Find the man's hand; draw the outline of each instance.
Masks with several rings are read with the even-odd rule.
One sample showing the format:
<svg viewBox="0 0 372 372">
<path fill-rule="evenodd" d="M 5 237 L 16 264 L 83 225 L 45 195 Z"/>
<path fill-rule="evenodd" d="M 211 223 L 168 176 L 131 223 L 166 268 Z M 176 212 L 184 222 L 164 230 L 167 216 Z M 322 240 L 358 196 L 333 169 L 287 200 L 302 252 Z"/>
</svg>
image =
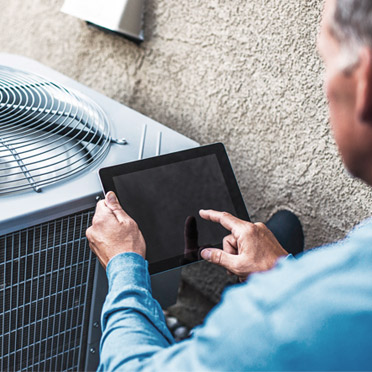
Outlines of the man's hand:
<svg viewBox="0 0 372 372">
<path fill-rule="evenodd" d="M 211 210 L 200 210 L 200 216 L 204 219 L 219 223 L 232 233 L 223 239 L 223 250 L 212 248 L 205 249 L 201 252 L 201 256 L 206 260 L 224 267 L 230 272 L 238 276 L 240 281 L 244 281 L 253 272 L 265 271 L 271 269 L 276 263 L 279 257 L 288 255 L 288 252 L 282 247 L 268 228 L 262 223 L 252 223 L 241 220 L 228 213 Z"/>
<path fill-rule="evenodd" d="M 91 249 L 97 256 L 104 269 L 111 258 L 120 253 L 127 252 L 135 252 L 145 258 L 146 252 L 146 245 L 143 236 L 136 223 L 121 207 L 114 193 L 110 192 L 106 194 L 105 200 L 102 200 L 97 203 L 96 211 L 92 222 L 92 226 L 87 229 L 86 234 Z"/>
</svg>

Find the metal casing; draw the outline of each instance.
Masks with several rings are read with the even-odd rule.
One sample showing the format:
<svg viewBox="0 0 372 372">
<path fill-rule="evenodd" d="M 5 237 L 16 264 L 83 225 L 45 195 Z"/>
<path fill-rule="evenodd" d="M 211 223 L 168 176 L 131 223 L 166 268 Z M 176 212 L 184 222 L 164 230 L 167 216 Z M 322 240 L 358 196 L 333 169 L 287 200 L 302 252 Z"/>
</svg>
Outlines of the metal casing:
<svg viewBox="0 0 372 372">
<path fill-rule="evenodd" d="M 124 35 L 139 42 L 143 41 L 143 30 L 142 32 L 143 16 L 144 0 L 65 0 L 64 4 L 61 10 L 66 13 L 87 21 L 88 22 L 108 30 L 116 32 Z"/>
</svg>

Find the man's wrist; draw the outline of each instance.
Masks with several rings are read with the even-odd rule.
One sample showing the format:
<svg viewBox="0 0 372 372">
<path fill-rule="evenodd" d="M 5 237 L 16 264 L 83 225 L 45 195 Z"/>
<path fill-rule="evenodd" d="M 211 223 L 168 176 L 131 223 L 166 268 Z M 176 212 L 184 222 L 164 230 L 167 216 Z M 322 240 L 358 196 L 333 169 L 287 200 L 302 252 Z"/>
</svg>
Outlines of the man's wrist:
<svg viewBox="0 0 372 372">
<path fill-rule="evenodd" d="M 132 285 L 136 285 L 147 289 L 151 291 L 151 286 L 148 268 L 148 263 L 140 254 L 133 252 L 124 252 L 114 256 L 107 264 L 106 273 L 109 285 L 109 290 L 115 289 L 116 287 L 121 288 L 125 285 L 129 284 Z"/>
</svg>

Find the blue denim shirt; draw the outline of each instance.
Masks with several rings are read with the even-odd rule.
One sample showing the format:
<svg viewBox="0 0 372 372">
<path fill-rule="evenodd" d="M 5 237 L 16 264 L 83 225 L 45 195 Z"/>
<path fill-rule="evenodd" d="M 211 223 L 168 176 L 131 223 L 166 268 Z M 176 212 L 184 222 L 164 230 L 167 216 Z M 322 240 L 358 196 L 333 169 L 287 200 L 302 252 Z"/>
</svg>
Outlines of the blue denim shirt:
<svg viewBox="0 0 372 372">
<path fill-rule="evenodd" d="M 246 283 L 236 285 L 224 291 L 221 301 L 210 313 L 189 339 L 176 343 L 166 326 L 162 310 L 156 300 L 152 298 L 147 262 L 136 253 L 126 253 L 115 256 L 107 266 L 109 290 L 102 312 L 102 324 L 103 332 L 100 349 L 100 371 L 220 371 L 275 370 L 372 370 L 372 220 L 352 232 L 344 241 L 306 253 L 297 260 L 281 260 L 272 271 L 252 275 Z"/>
</svg>

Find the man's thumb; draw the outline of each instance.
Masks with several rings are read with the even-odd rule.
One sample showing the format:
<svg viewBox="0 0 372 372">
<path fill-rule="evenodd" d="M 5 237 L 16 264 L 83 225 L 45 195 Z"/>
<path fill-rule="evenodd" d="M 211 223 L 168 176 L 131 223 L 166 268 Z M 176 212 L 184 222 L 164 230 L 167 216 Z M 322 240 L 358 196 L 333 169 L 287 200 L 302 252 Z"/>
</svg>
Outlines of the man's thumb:
<svg viewBox="0 0 372 372">
<path fill-rule="evenodd" d="M 123 210 L 114 192 L 111 191 L 106 194 L 105 201 L 106 206 L 112 211 L 120 223 L 121 222 L 122 222 L 128 218 L 128 217 L 127 213 Z"/>
<path fill-rule="evenodd" d="M 207 261 L 216 264 L 225 268 L 228 270 L 231 270 L 234 262 L 233 262 L 236 257 L 236 256 L 228 253 L 220 249 L 218 249 L 212 248 L 202 249 L 201 254 L 202 258 Z"/>
<path fill-rule="evenodd" d="M 114 206 L 114 205 L 118 203 L 118 200 L 114 192 L 110 191 L 106 194 L 105 200 L 106 202 L 106 204 Z"/>
</svg>

